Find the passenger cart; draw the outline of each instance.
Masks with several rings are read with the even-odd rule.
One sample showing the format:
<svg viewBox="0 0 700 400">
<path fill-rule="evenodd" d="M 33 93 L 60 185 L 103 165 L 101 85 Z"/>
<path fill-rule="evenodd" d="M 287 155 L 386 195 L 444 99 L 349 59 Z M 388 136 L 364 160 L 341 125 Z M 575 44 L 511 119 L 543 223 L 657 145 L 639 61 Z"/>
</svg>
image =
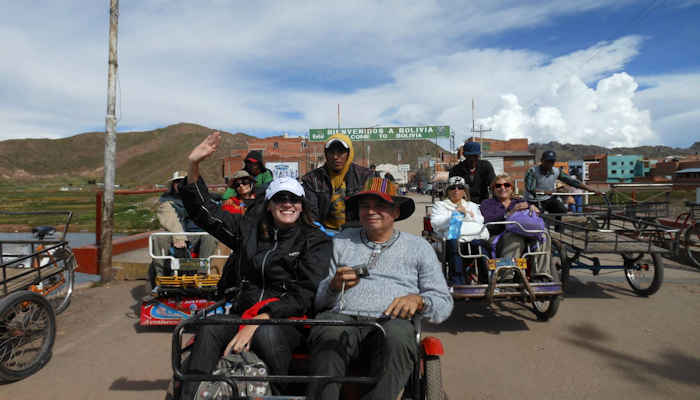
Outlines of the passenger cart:
<svg viewBox="0 0 700 400">
<path fill-rule="evenodd" d="M 550 242 L 549 232 L 545 230 L 527 230 L 516 222 L 493 222 L 485 224 L 484 229 L 488 229 L 488 226 L 505 225 L 517 225 L 524 232 L 540 235 L 541 242 L 535 239 L 530 240 L 526 251 L 517 259 L 501 259 L 492 257 L 485 240 L 475 252 L 470 247 L 462 245 L 458 247 L 460 255 L 463 259 L 466 272 L 475 274 L 476 280 L 470 284 L 458 285 L 450 283 L 453 272 L 446 256 L 446 240 L 435 233 L 430 223 L 430 206 L 426 206 L 426 215 L 424 219 L 424 229 L 422 235 L 433 247 L 442 265 L 444 274 L 453 298 L 458 299 L 485 300 L 490 303 L 500 300 L 514 300 L 532 304 L 533 311 L 539 320 L 546 321 L 553 317 L 557 312 L 563 291 L 560 279 L 551 257 L 551 248 L 545 244 Z M 539 262 L 544 264 L 543 273 L 537 274 L 535 266 Z"/>
<path fill-rule="evenodd" d="M 365 391 L 379 380 L 374 376 L 368 376 L 369 367 L 366 353 L 362 354 L 358 360 L 352 362 L 347 376 L 324 375 L 320 376 L 308 375 L 310 364 L 310 353 L 305 344 L 293 352 L 290 367 L 290 375 L 269 375 L 266 369 L 259 370 L 246 366 L 242 370 L 216 371 L 211 374 L 199 374 L 187 373 L 184 368 L 186 358 L 191 350 L 195 338 L 186 339 L 185 335 L 196 332 L 201 326 L 208 325 L 291 325 L 303 329 L 309 329 L 313 326 L 358 326 L 370 328 L 381 338 L 387 335 L 379 321 L 369 320 L 347 321 L 304 319 L 300 320 L 288 319 L 242 319 L 227 315 L 220 315 L 227 300 L 222 300 L 179 323 L 173 332 L 171 354 L 173 373 L 173 380 L 168 390 L 167 399 L 178 399 L 183 381 L 222 381 L 228 383 L 226 390 L 209 394 L 209 398 L 224 400 L 231 399 L 255 399 L 304 400 L 307 383 L 314 381 L 343 383 L 342 399 L 359 399 L 361 392 Z M 422 335 L 422 318 L 418 313 L 412 320 L 416 333 L 416 343 L 419 349 L 419 357 L 416 363 L 400 398 L 404 400 L 446 400 L 447 396 L 443 388 L 440 357 L 445 353 L 439 338 Z M 286 393 L 270 395 L 266 394 L 266 386 L 274 382 L 287 384 Z"/>
<path fill-rule="evenodd" d="M 157 237 L 186 236 L 190 237 L 209 234 L 204 232 L 192 232 L 172 233 L 160 232 L 151 234 L 149 241 L 149 253 L 153 260 L 163 260 L 168 267 L 167 275 L 155 276 L 152 263 L 149 272 L 153 287 L 151 294 L 142 300 L 139 323 L 142 326 L 172 326 L 177 325 L 180 321 L 193 315 L 196 311 L 204 309 L 214 303 L 216 294 L 217 285 L 220 278 L 220 271 L 211 265 L 213 259 L 225 259 L 229 256 L 215 255 L 205 258 L 194 257 L 178 258 L 169 253 L 156 255 L 154 243 Z"/>
<path fill-rule="evenodd" d="M 658 236 L 663 235 L 676 235 L 679 231 L 648 220 L 640 219 L 638 214 L 634 217 L 616 211 L 614 204 L 609 209 L 600 209 L 572 214 L 542 214 L 551 234 L 553 252 L 559 255 L 560 262 L 557 266 L 560 270 L 561 281 L 565 289 L 571 269 L 587 269 L 598 275 L 601 270 L 623 269 L 627 281 L 635 293 L 641 296 L 648 296 L 658 291 L 663 281 L 663 262 L 661 254 L 673 252 L 658 245 Z M 622 264 L 612 264 L 601 260 L 602 255 L 621 255 Z"/>
<path fill-rule="evenodd" d="M 56 315 L 68 307 L 74 284 L 74 272 L 77 266 L 75 258 L 70 247 L 65 239 L 72 216 L 70 211 L 50 212 L 10 212 L 0 211 L 4 215 L 33 217 L 38 215 L 45 216 L 54 215 L 65 216 L 63 231 L 58 238 L 54 237 L 56 230 L 49 226 L 40 226 L 33 229 L 34 240 L 0 240 L 0 382 L 8 382 L 22 379 L 36 372 L 50 360 L 56 333 Z"/>
</svg>

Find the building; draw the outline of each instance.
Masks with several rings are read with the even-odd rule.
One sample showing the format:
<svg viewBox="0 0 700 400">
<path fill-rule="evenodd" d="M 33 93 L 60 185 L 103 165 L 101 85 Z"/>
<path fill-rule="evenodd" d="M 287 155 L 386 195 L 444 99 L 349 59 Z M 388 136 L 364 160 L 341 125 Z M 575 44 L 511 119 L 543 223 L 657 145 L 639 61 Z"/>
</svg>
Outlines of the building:
<svg viewBox="0 0 700 400">
<path fill-rule="evenodd" d="M 527 138 L 519 139 L 501 140 L 486 138 L 480 139 L 475 137 L 471 137 L 466 141 L 471 142 L 481 142 L 482 146 L 482 159 L 490 161 L 495 170 L 496 175 L 506 173 L 513 178 L 519 191 L 524 190 L 524 178 L 527 171 L 531 166 L 535 165 L 535 155 L 529 152 Z"/>
<path fill-rule="evenodd" d="M 682 186 L 689 188 L 695 188 L 700 187 L 700 168 L 686 168 L 676 171 L 673 176 L 673 180 L 674 188 Z"/>
<path fill-rule="evenodd" d="M 252 150 L 262 151 L 264 161 L 267 167 L 275 173 L 296 177 L 302 176 L 307 172 L 321 165 L 325 162 L 323 147 L 324 142 L 310 142 L 301 137 L 290 137 L 286 135 L 263 138 L 255 138 L 248 140 L 246 148 L 233 150 L 230 155 L 222 160 L 222 175 L 226 181 L 234 172 L 244 168 L 244 157 Z"/>
</svg>

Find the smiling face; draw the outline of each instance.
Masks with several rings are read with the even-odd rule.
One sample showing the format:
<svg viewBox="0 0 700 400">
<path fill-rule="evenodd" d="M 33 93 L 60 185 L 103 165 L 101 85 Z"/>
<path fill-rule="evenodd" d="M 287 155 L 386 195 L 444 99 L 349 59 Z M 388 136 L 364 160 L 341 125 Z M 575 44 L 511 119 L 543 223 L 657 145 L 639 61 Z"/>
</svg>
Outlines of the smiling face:
<svg viewBox="0 0 700 400">
<path fill-rule="evenodd" d="M 272 216 L 274 224 L 279 228 L 285 229 L 291 227 L 296 223 L 300 216 L 302 211 L 302 197 L 297 196 L 292 193 L 286 191 L 282 191 L 275 194 L 270 200 L 268 204 L 267 209 Z"/>
<path fill-rule="evenodd" d="M 513 188 L 511 182 L 504 178 L 498 177 L 495 181 L 492 187 L 495 198 L 501 201 L 507 200 L 512 198 L 513 192 Z"/>
<path fill-rule="evenodd" d="M 240 197 L 245 197 L 251 193 L 252 189 L 252 185 L 250 179 L 236 179 L 232 184 L 232 188 L 237 192 Z"/>
<path fill-rule="evenodd" d="M 361 224 L 368 234 L 370 240 L 374 240 L 374 237 L 381 237 L 387 233 L 393 232 L 394 223 L 395 219 L 399 217 L 400 213 L 399 208 L 395 205 L 387 202 L 375 196 L 364 196 L 358 200 L 359 218 Z"/>
</svg>

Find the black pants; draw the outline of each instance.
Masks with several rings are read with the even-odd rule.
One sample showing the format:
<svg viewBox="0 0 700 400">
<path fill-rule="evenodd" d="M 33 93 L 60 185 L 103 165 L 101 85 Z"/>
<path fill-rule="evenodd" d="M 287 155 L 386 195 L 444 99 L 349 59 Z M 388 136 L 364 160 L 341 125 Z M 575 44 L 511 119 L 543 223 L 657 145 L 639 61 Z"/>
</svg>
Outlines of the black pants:
<svg viewBox="0 0 700 400">
<path fill-rule="evenodd" d="M 300 331 L 294 326 L 284 326 L 260 325 L 255 332 L 251 341 L 251 351 L 255 352 L 267 365 L 271 375 L 287 375 L 292 357 L 292 351 L 300 346 L 304 339 Z M 213 371 L 225 348 L 237 332 L 236 326 L 224 325 L 205 325 L 198 331 L 187 365 L 187 372 L 194 373 L 209 374 Z M 181 399 L 193 399 L 199 382 L 184 382 Z M 283 386 L 273 385 L 273 389 L 278 392 L 283 391 Z"/>
<path fill-rule="evenodd" d="M 555 196 L 553 196 L 548 199 L 540 202 L 539 204 L 535 203 L 538 207 L 540 207 L 542 212 L 546 211 L 552 214 L 563 214 L 569 212 L 565 205 L 561 202 L 559 198 Z M 561 229 L 561 225 L 557 224 L 555 227 L 555 231 L 559 232 Z M 554 218 L 558 221 L 561 221 L 561 216 L 557 216 Z"/>
<path fill-rule="evenodd" d="M 375 329 L 363 327 L 318 326 L 312 328 L 309 337 L 311 352 L 311 375 L 345 376 L 350 362 L 362 354 L 370 354 L 370 368 L 368 376 L 377 376 L 380 381 L 361 399 L 395 399 L 405 386 L 418 359 L 418 350 L 413 323 L 409 320 L 401 319 L 392 319 L 381 323 L 386 333 L 386 340 L 382 341 L 380 335 Z M 309 386 L 307 395 L 310 400 L 338 400 L 340 392 L 340 384 L 334 383 L 323 384 L 318 382 L 311 382 Z M 315 318 L 322 319 L 353 321 L 355 317 L 331 312 L 323 312 Z"/>
</svg>

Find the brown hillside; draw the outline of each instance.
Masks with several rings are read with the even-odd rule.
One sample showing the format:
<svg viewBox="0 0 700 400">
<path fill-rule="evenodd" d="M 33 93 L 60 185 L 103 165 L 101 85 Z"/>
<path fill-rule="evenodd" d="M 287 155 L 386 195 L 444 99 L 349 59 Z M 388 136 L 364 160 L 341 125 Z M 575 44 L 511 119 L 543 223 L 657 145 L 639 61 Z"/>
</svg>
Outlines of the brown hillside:
<svg viewBox="0 0 700 400">
<path fill-rule="evenodd" d="M 29 139 L 0 141 L 0 178 L 14 180 L 43 179 L 54 178 L 72 180 L 76 178 L 101 180 L 103 173 L 104 149 L 104 132 L 92 132 L 61 139 Z M 200 142 L 213 130 L 209 128 L 193 124 L 181 123 L 160 129 L 150 131 L 121 133 L 117 134 L 116 179 L 118 184 L 126 185 L 147 184 L 165 182 L 174 170 L 187 168 L 186 157 L 194 146 Z M 210 183 L 221 183 L 220 159 L 229 154 L 232 149 L 244 146 L 247 139 L 251 137 L 242 133 L 233 134 L 222 132 L 222 144 L 216 154 L 209 160 L 203 164 L 203 175 Z"/>
<path fill-rule="evenodd" d="M 104 156 L 104 132 L 89 132 L 62 139 L 28 139 L 0 141 L 0 180 L 24 181 L 31 180 L 51 180 L 83 183 L 90 179 L 102 181 Z M 193 147 L 204 139 L 213 129 L 194 124 L 180 123 L 159 129 L 140 132 L 126 132 L 117 134 L 116 179 L 117 184 L 131 186 L 164 183 L 174 171 L 187 169 L 187 156 Z M 401 153 L 401 163 L 408 163 L 415 168 L 417 157 L 429 154 L 437 156 L 443 149 L 429 141 L 356 142 L 356 158 L 366 157 L 366 144 L 371 144 L 370 157 L 372 164 L 397 163 L 397 153 Z M 203 175 L 208 183 L 222 183 L 220 160 L 230 154 L 232 150 L 245 148 L 247 140 L 253 137 L 242 133 L 233 134 L 222 132 L 222 143 L 217 153 L 203 164 Z"/>
</svg>

